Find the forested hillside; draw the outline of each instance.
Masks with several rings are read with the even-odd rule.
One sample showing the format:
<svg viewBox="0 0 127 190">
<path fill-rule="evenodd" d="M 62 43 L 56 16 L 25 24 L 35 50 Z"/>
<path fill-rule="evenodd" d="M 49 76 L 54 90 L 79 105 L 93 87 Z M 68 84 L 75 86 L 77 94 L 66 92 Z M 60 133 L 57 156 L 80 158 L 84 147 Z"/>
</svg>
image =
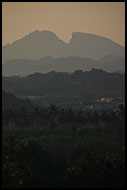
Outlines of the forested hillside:
<svg viewBox="0 0 127 190">
<path fill-rule="evenodd" d="M 125 85 L 125 75 L 116 73 L 108 73 L 102 70 L 93 69 L 89 72 L 85 72 L 78 70 L 71 74 L 63 72 L 51 72 L 44 74 L 40 73 L 36 73 L 25 77 L 3 77 L 2 82 L 2 86 L 3 90 L 8 91 L 12 93 L 17 96 L 23 97 L 30 97 L 34 99 L 32 100 L 36 100 L 42 105 L 54 104 L 61 105 L 75 105 L 84 104 L 90 102 L 92 103 L 103 97 L 110 98 L 122 98 L 124 101 Z"/>
<path fill-rule="evenodd" d="M 2 170 L 2 178 L 3 188 L 73 188 L 124 188 L 125 186 L 125 110 L 123 106 L 118 107 L 118 110 L 102 110 L 98 112 L 94 111 L 89 111 L 75 110 L 71 108 L 65 109 L 51 105 L 46 108 L 43 108 L 36 106 L 29 112 L 24 109 L 18 111 L 12 110 L 7 110 L 2 113 L 3 136 L 2 161 L 3 159 Z"/>
</svg>

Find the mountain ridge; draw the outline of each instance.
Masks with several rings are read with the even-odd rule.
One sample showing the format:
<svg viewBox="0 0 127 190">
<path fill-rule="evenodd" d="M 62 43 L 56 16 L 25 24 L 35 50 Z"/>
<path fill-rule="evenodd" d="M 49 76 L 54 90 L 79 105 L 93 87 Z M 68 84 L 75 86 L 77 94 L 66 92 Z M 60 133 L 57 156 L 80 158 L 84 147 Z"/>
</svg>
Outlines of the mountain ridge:
<svg viewBox="0 0 127 190">
<path fill-rule="evenodd" d="M 117 55 L 124 57 L 125 55 L 125 51 L 124 53 L 125 48 L 119 44 L 107 38 L 92 34 L 79 32 L 74 32 L 72 33 L 72 37 L 69 42 L 69 43 L 65 42 L 62 40 L 53 32 L 45 30 L 46 31 L 35 31 L 18 40 L 17 40 L 10 44 L 5 46 L 2 46 L 2 53 L 3 63 L 11 59 L 33 59 L 33 60 L 37 59 L 41 59 L 42 57 L 51 56 L 55 58 L 62 57 L 68 57 L 72 56 L 81 57 L 90 57 L 94 59 L 97 59 L 104 56 L 108 54 L 112 54 Z"/>
<path fill-rule="evenodd" d="M 118 44 L 120 46 L 125 48 L 125 47 L 118 43 L 114 41 L 113 40 L 106 37 L 95 34 L 84 32 L 72 32 L 71 38 L 70 38 L 69 42 L 67 42 L 62 39 L 58 36 L 57 37 L 56 33 L 48 30 L 38 31 L 40 30 L 36 30 L 34 31 L 29 33 L 19 39 L 16 40 L 12 42 L 5 45 L 2 45 L 2 47 L 6 47 L 11 45 L 17 42 L 18 41 L 23 40 L 21 39 L 34 35 L 32 34 L 36 34 L 42 32 L 44 32 L 42 33 L 47 32 L 53 34 L 55 36 L 60 40 L 67 44 L 70 43 L 70 42 L 72 39 L 73 38 L 77 35 L 79 34 L 82 35 L 83 34 L 84 36 L 84 34 L 89 36 L 93 36 L 100 37 L 107 40 L 112 41 L 114 43 Z"/>
<path fill-rule="evenodd" d="M 42 58 L 38 60 L 29 60 L 21 59 L 11 60 L 2 65 L 2 71 L 3 75 L 7 76 L 18 75 L 22 76 L 25 75 L 31 74 L 35 72 L 40 72 L 44 73 L 52 71 L 63 72 L 74 72 L 75 70 L 79 70 L 88 71 L 92 69 L 92 68 L 101 69 L 108 72 L 113 72 L 117 70 L 121 72 L 124 72 L 125 70 L 125 59 L 121 57 L 112 55 L 108 55 L 96 61 L 91 58 L 73 57 L 68 57 L 54 58 L 50 56 Z"/>
</svg>

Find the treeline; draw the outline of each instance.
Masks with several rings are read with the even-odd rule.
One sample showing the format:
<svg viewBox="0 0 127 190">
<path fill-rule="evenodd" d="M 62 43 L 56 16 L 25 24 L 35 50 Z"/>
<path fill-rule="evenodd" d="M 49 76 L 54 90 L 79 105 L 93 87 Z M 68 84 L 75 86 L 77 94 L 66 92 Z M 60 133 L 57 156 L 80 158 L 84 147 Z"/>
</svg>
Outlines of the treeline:
<svg viewBox="0 0 127 190">
<path fill-rule="evenodd" d="M 46 108 L 42 108 L 35 105 L 31 111 L 27 111 L 24 109 L 17 111 L 10 109 L 2 113 L 3 131 L 2 167 L 2 182 L 4 188 L 60 188 L 66 187 L 75 188 L 112 188 L 125 187 L 125 108 L 121 105 L 118 110 L 108 110 L 110 111 L 103 110 L 98 112 L 90 110 L 88 111 L 75 110 L 71 108 L 62 109 L 53 105 L 51 105 Z"/>
<path fill-rule="evenodd" d="M 103 123 L 112 123 L 117 125 L 120 123 L 121 125 L 121 121 L 124 121 L 125 109 L 124 105 L 121 104 L 116 110 L 106 110 L 104 109 L 99 111 L 91 110 L 87 110 L 85 111 L 80 109 L 80 110 L 75 109 L 70 107 L 66 108 L 62 108 L 58 107 L 52 104 L 46 107 L 41 107 L 37 105 L 32 106 L 32 109 L 29 111 L 24 108 L 22 108 L 18 110 L 13 109 L 3 110 L 2 114 L 3 128 L 6 127 L 15 128 L 33 128 L 33 127 L 37 128 L 41 128 L 45 127 L 50 126 L 53 128 L 61 126 L 65 127 L 66 126 L 73 127 L 78 129 L 80 127 L 86 128 L 91 127 L 95 127 L 96 125 L 100 125 Z"/>
</svg>

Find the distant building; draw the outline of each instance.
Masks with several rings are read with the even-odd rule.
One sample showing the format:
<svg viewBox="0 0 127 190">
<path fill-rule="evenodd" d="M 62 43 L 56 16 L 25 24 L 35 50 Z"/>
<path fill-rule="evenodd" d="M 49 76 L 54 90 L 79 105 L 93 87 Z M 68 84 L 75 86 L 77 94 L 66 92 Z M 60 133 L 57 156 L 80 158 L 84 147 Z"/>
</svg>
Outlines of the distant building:
<svg viewBox="0 0 127 190">
<path fill-rule="evenodd" d="M 97 100 L 97 102 L 108 103 L 112 102 L 112 98 L 107 98 L 103 97 L 103 98 Z"/>
</svg>

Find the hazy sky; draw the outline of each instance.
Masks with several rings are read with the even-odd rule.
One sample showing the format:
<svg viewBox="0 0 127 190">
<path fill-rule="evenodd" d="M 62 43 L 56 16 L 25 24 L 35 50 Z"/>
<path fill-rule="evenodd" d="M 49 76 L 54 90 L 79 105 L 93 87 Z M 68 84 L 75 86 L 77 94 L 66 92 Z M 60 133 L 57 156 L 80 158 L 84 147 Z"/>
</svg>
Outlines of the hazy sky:
<svg viewBox="0 0 127 190">
<path fill-rule="evenodd" d="M 95 34 L 106 37 L 122 45 L 125 45 L 125 2 L 95 2 L 97 3 L 89 2 L 2 2 L 2 39 L 3 45 L 8 44 L 6 43 L 11 43 L 16 40 L 21 38 L 25 35 L 35 30 L 48 30 L 56 33 L 59 37 L 61 39 L 67 42 L 71 39 L 72 32 L 83 32 Z"/>
</svg>

